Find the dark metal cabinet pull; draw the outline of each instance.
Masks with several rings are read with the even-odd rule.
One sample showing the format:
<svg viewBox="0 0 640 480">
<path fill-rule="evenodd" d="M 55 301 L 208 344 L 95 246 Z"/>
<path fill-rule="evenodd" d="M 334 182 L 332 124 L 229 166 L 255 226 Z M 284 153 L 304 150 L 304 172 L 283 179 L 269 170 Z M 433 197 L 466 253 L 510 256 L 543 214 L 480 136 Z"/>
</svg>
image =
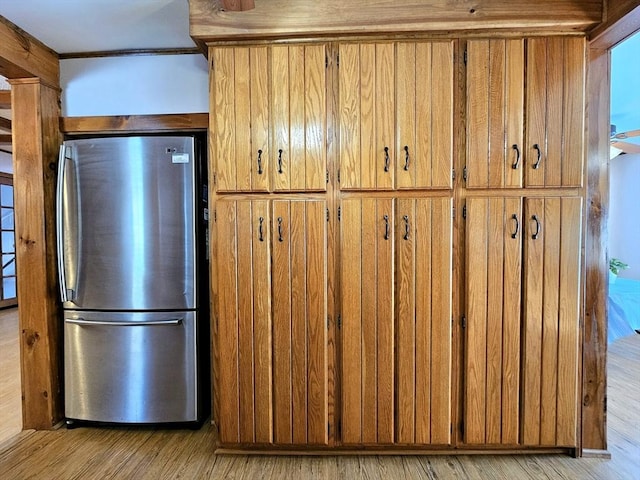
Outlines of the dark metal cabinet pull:
<svg viewBox="0 0 640 480">
<path fill-rule="evenodd" d="M 385 146 L 384 148 L 385 156 L 384 171 L 387 172 L 389 171 L 390 164 L 389 147 Z"/>
<path fill-rule="evenodd" d="M 282 217 L 278 217 L 277 219 L 278 239 L 279 242 L 283 242 L 283 239 L 282 222 L 283 221 Z"/>
<path fill-rule="evenodd" d="M 263 242 L 264 240 L 264 229 L 263 225 L 264 219 L 263 217 L 259 217 L 259 241 Z"/>
<path fill-rule="evenodd" d="M 263 173 L 262 164 L 262 159 L 261 157 L 263 152 L 260 148 L 257 153 L 258 153 L 257 159 L 258 171 L 257 173 L 260 175 Z"/>
<path fill-rule="evenodd" d="M 385 222 L 385 230 L 384 239 L 387 240 L 388 240 L 390 236 L 390 233 L 389 216 L 385 214 L 383 218 Z"/>
<path fill-rule="evenodd" d="M 514 149 L 516 153 L 516 158 L 514 163 L 512 165 L 512 169 L 517 169 L 519 166 L 521 154 L 517 144 L 513 144 L 512 147 L 513 151 Z"/>
<path fill-rule="evenodd" d="M 515 239 L 517 236 L 519 232 L 519 228 L 520 228 L 518 216 L 515 214 L 513 214 L 511 218 L 515 221 L 515 231 L 511 234 L 511 238 Z"/>
<path fill-rule="evenodd" d="M 405 161 L 404 170 L 407 171 L 409 170 L 410 155 L 409 154 L 409 147 L 405 145 L 404 147 L 405 155 Z"/>
<path fill-rule="evenodd" d="M 535 241 L 538 237 L 541 229 L 541 224 L 536 214 L 531 217 L 532 220 L 536 222 L 536 229 L 531 238 Z"/>
<path fill-rule="evenodd" d="M 533 169 L 538 169 L 540 165 L 542 157 L 542 153 L 539 145 L 538 144 L 534 144 L 533 147 L 537 152 L 537 159 L 533 166 Z"/>
<path fill-rule="evenodd" d="M 282 164 L 282 157 L 283 151 L 284 150 L 280 149 L 278 151 L 278 173 L 282 174 L 283 173 Z"/>
<path fill-rule="evenodd" d="M 404 215 L 403 218 L 403 219 L 405 223 L 405 233 L 403 237 L 404 240 L 409 240 L 410 228 L 409 219 L 408 215 Z"/>
</svg>

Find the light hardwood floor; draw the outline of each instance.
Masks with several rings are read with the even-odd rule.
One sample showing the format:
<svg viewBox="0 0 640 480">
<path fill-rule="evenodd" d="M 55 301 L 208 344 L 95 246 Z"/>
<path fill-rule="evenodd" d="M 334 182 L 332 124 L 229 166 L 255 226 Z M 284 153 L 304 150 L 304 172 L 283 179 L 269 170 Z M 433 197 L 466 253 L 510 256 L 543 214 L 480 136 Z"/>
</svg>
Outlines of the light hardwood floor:
<svg viewBox="0 0 640 480">
<path fill-rule="evenodd" d="M 51 431 L 24 431 L 0 444 L 0 480 L 46 479 L 228 479 L 316 479 L 464 479 L 640 479 L 640 334 L 620 339 L 610 346 L 609 371 L 609 449 L 613 459 L 585 458 L 577 459 L 562 455 L 524 455 L 502 456 L 495 455 L 461 456 L 328 456 L 324 457 L 213 455 L 215 433 L 209 425 L 198 431 L 113 428 L 80 428 L 73 430 L 62 428 Z"/>
<path fill-rule="evenodd" d="M 18 313 L 17 307 L 0 311 L 0 445 L 7 439 L 12 437 L 21 431 L 22 427 L 21 394 L 20 363 Z"/>
</svg>

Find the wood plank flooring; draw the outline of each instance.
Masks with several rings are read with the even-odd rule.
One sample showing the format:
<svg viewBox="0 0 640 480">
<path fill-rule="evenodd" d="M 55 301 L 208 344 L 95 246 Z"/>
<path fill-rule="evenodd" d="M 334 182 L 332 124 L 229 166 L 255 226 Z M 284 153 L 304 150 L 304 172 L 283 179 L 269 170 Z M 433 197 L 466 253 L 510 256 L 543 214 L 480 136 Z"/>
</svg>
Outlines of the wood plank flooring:
<svg viewBox="0 0 640 480">
<path fill-rule="evenodd" d="M 562 455 L 395 456 L 328 456 L 324 457 L 290 456 L 213 455 L 215 433 L 208 424 L 199 431 L 116 428 L 80 428 L 73 430 L 62 428 L 51 431 L 25 431 L 0 444 L 0 480 L 46 479 L 258 479 L 412 479 L 599 479 L 640 479 L 640 334 L 620 339 L 610 346 L 609 371 L 609 449 L 612 459 L 588 458 L 577 459 Z"/>
<path fill-rule="evenodd" d="M 0 445 L 5 440 L 14 436 L 22 430 L 20 360 L 18 314 L 17 308 L 0 310 Z"/>
</svg>

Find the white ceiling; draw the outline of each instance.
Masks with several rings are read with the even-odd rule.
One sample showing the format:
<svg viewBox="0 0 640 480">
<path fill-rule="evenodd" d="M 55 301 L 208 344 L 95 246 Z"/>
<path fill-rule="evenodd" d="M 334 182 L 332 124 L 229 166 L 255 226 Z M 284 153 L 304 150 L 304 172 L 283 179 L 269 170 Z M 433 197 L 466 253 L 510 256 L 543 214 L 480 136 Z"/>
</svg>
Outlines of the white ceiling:
<svg viewBox="0 0 640 480">
<path fill-rule="evenodd" d="M 189 35 L 188 0 L 0 0 L 0 16 L 4 17 L 58 53 L 71 53 L 139 49 L 193 48 L 195 45 Z"/>
</svg>

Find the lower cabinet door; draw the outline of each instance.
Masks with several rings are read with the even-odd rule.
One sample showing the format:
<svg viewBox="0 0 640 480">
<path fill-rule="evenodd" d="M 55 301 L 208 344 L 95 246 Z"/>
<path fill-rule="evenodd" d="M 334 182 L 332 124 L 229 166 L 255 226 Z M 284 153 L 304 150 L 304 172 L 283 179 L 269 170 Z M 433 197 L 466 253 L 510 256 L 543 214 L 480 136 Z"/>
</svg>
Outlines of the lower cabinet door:
<svg viewBox="0 0 640 480">
<path fill-rule="evenodd" d="M 452 200 L 447 197 L 414 199 L 362 198 L 344 199 L 341 206 L 340 237 L 341 313 L 340 347 L 341 412 L 342 442 L 349 445 L 384 444 L 420 445 L 429 444 L 445 445 L 451 443 L 451 391 L 452 379 L 451 324 Z"/>
<path fill-rule="evenodd" d="M 328 440 L 327 284 L 327 236 L 326 205 L 324 201 L 304 200 L 219 200 L 216 205 L 217 271 L 217 304 L 218 326 L 215 335 L 215 356 L 214 373 L 217 381 L 216 401 L 221 443 L 226 444 L 274 444 L 325 445 Z"/>
</svg>

